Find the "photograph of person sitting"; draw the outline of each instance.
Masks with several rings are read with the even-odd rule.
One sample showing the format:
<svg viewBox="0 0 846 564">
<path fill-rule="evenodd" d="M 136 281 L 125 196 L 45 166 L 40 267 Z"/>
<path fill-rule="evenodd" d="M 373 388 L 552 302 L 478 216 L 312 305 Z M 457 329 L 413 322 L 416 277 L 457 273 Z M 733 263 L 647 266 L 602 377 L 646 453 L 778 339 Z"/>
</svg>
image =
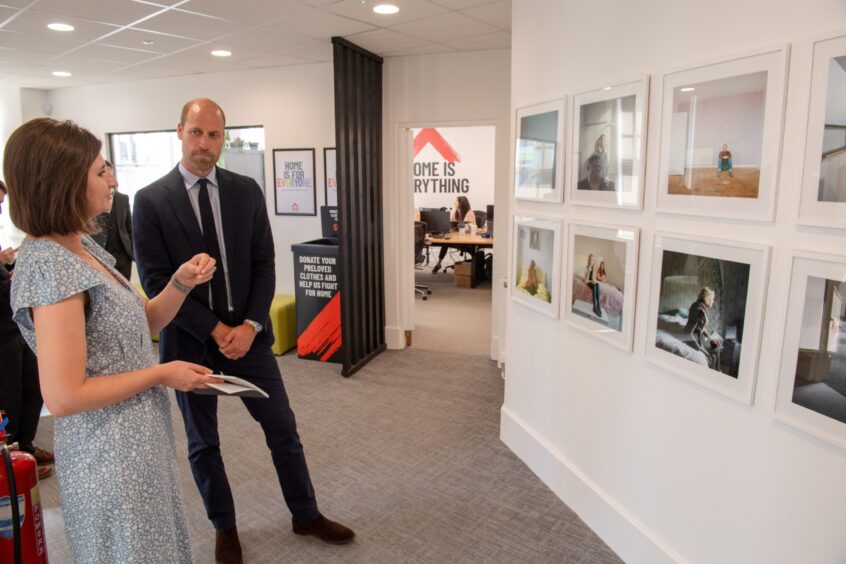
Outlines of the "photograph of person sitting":
<svg viewBox="0 0 846 564">
<path fill-rule="evenodd" d="M 453 210 L 450 217 L 451 220 L 459 223 L 476 223 L 476 217 L 466 196 L 458 196 L 454 203 Z M 437 263 L 432 269 L 432 273 L 435 274 L 441 270 L 442 266 L 442 262 L 451 247 L 446 246 L 442 246 L 439 255 Z"/>
<path fill-rule="evenodd" d="M 706 355 L 710 367 L 716 370 L 720 370 L 720 360 L 721 342 L 717 338 L 713 338 L 708 330 L 708 311 L 714 306 L 715 294 L 711 288 L 703 287 L 700 291 L 697 300 L 690 305 L 688 312 L 688 318 L 685 330 L 690 332 L 696 348 Z"/>
<path fill-rule="evenodd" d="M 618 331 L 622 331 L 622 319 L 625 297 L 626 247 L 625 243 L 604 238 L 577 234 L 574 238 L 571 270 L 572 276 L 571 312 L 598 324 Z"/>
<path fill-rule="evenodd" d="M 733 177 L 732 156 L 727 144 L 723 144 L 722 149 L 718 155 L 718 159 L 716 175 L 718 179 L 723 171 L 727 171 L 730 177 Z"/>
<path fill-rule="evenodd" d="M 606 179 L 605 176 L 607 170 L 607 166 L 603 164 L 602 154 L 594 153 L 587 159 L 586 165 L 587 171 L 587 177 L 579 181 L 577 185 L 577 190 L 612 191 L 616 190 L 614 182 Z"/>
<path fill-rule="evenodd" d="M 552 296 L 551 291 L 558 285 L 553 275 L 553 264 L 554 232 L 549 229 L 519 225 L 516 234 L 518 245 L 515 251 L 515 288 L 517 292 L 527 294 L 533 298 L 546 303 L 552 303 Z"/>
</svg>

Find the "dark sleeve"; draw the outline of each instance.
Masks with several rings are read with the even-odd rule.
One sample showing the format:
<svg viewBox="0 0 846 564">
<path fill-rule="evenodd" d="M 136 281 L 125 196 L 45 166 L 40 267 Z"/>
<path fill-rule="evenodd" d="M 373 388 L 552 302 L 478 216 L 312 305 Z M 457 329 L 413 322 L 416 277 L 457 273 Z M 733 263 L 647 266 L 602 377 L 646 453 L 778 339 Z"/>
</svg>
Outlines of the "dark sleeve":
<svg viewBox="0 0 846 564">
<path fill-rule="evenodd" d="M 135 235 L 134 242 L 135 257 L 140 279 L 145 292 L 150 297 L 156 297 L 166 286 L 181 262 L 172 261 L 170 250 L 165 241 L 159 212 L 149 192 L 142 190 L 136 194 L 132 222 Z M 219 321 L 209 308 L 194 298 L 194 292 L 203 291 L 204 286 L 191 292 L 186 298 L 181 308 L 172 322 L 203 344 Z"/>
<path fill-rule="evenodd" d="M 275 255 L 274 244 L 267 211 L 267 207 L 263 193 L 256 182 L 250 179 L 254 210 L 253 229 L 251 241 L 252 271 L 250 294 L 244 318 L 259 322 L 267 330 L 266 321 L 269 315 L 270 306 L 275 293 Z"/>
<path fill-rule="evenodd" d="M 133 251 L 134 245 L 133 237 L 132 218 L 132 213 L 129 206 L 128 195 L 126 201 L 126 211 L 124 221 L 126 229 L 127 236 L 129 240 L 130 247 L 129 251 L 131 255 L 135 252 Z"/>
</svg>

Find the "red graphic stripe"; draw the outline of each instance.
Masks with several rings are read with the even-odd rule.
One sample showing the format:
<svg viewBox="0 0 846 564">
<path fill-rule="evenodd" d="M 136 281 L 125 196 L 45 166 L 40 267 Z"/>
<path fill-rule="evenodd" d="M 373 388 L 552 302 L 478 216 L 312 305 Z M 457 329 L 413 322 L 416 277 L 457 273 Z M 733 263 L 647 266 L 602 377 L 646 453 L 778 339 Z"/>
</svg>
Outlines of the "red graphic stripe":
<svg viewBox="0 0 846 564">
<path fill-rule="evenodd" d="M 451 163 L 457 162 L 461 162 L 460 156 L 442 136 L 435 128 L 423 128 L 415 137 L 413 143 L 414 155 L 416 156 L 427 144 L 431 144 L 441 155 L 445 160 Z"/>
<path fill-rule="evenodd" d="M 302 334 L 297 339 L 298 354 L 302 357 L 311 356 L 318 356 L 320 361 L 326 362 L 342 345 L 341 322 L 340 291 L 337 293 L 313 320 Z"/>
</svg>

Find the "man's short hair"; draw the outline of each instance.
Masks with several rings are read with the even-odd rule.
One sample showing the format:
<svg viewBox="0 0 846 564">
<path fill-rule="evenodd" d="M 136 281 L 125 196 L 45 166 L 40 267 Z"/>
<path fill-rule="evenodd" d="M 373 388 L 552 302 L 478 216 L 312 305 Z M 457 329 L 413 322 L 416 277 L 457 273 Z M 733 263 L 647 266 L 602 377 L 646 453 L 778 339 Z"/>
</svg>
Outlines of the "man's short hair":
<svg viewBox="0 0 846 564">
<path fill-rule="evenodd" d="M 88 216 L 86 195 L 89 169 L 101 151 L 101 142 L 93 134 L 70 121 L 60 121 L 49 118 L 36 118 L 22 125 L 13 132 L 6 144 L 4 156 L 4 173 L 10 198 L 10 215 L 14 224 L 27 234 L 37 237 L 52 234 L 65 235 L 77 232 L 93 232 L 93 227 Z"/>
<path fill-rule="evenodd" d="M 586 165 L 590 165 L 591 163 L 601 161 L 601 156 L 595 153 L 594 153 L 586 160 Z"/>
<path fill-rule="evenodd" d="M 221 107 L 217 103 L 210 99 L 206 98 L 196 98 L 186 102 L 182 109 L 180 120 L 180 124 L 184 126 L 189 111 L 192 105 L 202 102 L 210 104 L 217 108 L 220 113 L 222 118 L 225 126 L 226 121 L 225 114 Z"/>
</svg>

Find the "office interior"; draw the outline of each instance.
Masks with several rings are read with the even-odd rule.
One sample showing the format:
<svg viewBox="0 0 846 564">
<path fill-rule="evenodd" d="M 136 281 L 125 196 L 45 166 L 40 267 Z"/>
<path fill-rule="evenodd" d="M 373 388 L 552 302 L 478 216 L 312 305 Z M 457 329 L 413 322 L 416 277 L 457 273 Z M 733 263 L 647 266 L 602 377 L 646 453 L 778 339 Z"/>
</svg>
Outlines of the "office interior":
<svg viewBox="0 0 846 564">
<path fill-rule="evenodd" d="M 844 562 L 846 547 L 840 526 L 846 519 L 846 452 L 777 420 L 773 415 L 782 346 L 784 310 L 789 290 L 790 255 L 798 249 L 841 254 L 843 230 L 799 228 L 795 216 L 802 176 L 813 41 L 846 33 L 846 7 L 840 0 L 750 0 L 701 3 L 562 0 L 411 0 L 396 3 L 410 15 L 394 28 L 352 12 L 359 0 L 222 3 L 191 0 L 171 7 L 145 2 L 8 2 L 0 29 L 0 141 L 26 120 L 42 116 L 74 120 L 105 141 L 110 133 L 174 129 L 182 102 L 196 96 L 211 96 L 226 110 L 228 125 L 264 127 L 264 175 L 272 178 L 272 148 L 316 148 L 318 200 L 322 204 L 322 148 L 334 146 L 333 87 L 329 19 L 342 18 L 347 28 L 330 30 L 384 57 L 382 138 L 386 336 L 389 349 L 405 350 L 419 301 L 414 292 L 414 196 L 408 182 L 410 129 L 432 125 L 491 125 L 496 128 L 494 182 L 499 260 L 493 261 L 493 281 L 506 280 L 514 234 L 513 217 L 517 212 L 600 224 L 619 223 L 640 228 L 633 352 L 614 349 L 560 321 L 514 303 L 504 283 L 492 283 L 488 358 L 503 370 L 504 398 L 500 413 L 500 439 L 625 562 Z M 773 221 L 734 221 L 712 216 L 694 218 L 655 211 L 661 134 L 661 75 L 786 45 L 791 48 Z M 645 355 L 653 236 L 658 231 L 764 243 L 772 248 L 754 402 L 743 406 L 647 362 Z M 515 109 L 650 75 L 644 210 L 623 211 L 561 203 L 516 201 L 512 195 Z M 321 236 L 319 217 L 275 216 L 269 190 L 268 209 L 277 251 L 277 293 L 294 293 L 289 245 Z M 77 19 L 87 35 L 80 41 L 54 39 L 28 19 L 8 19 L 25 5 Z M 116 32 L 111 44 L 96 39 L 158 10 L 187 12 L 150 18 L 148 27 L 162 42 L 150 50 L 136 44 L 141 34 Z M 274 29 L 255 29 L 285 10 L 303 10 Z M 68 81 L 49 75 L 57 62 L 75 66 Z M 205 53 L 215 47 L 231 46 L 233 59 L 214 60 Z M 2 238 L 14 237 L 4 213 Z M 308 15 L 312 9 L 334 15 L 326 20 Z"/>
</svg>

